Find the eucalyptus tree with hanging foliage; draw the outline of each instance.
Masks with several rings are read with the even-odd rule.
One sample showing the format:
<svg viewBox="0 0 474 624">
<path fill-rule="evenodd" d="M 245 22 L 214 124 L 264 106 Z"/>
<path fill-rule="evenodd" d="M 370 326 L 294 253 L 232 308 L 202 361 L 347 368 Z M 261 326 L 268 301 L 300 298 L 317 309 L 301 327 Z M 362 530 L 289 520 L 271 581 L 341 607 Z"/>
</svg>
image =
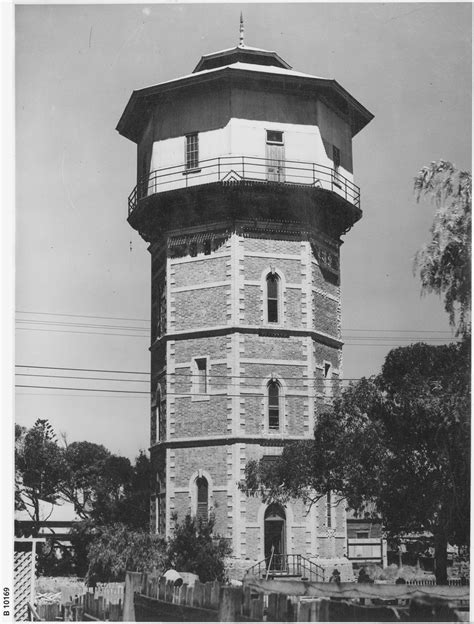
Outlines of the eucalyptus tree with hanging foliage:
<svg viewBox="0 0 474 624">
<path fill-rule="evenodd" d="M 470 172 L 457 170 L 450 162 L 440 160 L 422 168 L 415 179 L 414 186 L 417 201 L 424 197 L 430 198 L 434 203 L 436 210 L 431 228 L 431 240 L 424 245 L 415 256 L 414 270 L 419 273 L 423 292 L 433 292 L 444 297 L 444 305 L 452 326 L 456 328 L 458 336 L 470 333 L 471 287 L 471 196 L 472 178 Z"/>
</svg>

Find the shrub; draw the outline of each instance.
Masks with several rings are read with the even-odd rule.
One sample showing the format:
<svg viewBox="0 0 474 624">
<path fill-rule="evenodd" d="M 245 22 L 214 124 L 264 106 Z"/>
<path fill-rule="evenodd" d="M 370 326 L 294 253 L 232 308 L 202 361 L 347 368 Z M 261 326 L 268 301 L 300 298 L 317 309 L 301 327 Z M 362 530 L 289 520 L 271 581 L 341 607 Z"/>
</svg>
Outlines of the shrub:
<svg viewBox="0 0 474 624">
<path fill-rule="evenodd" d="M 87 585 L 94 585 L 98 582 L 124 581 L 126 571 L 149 571 L 155 568 L 159 572 L 164 572 L 166 556 L 166 543 L 161 537 L 142 530 L 132 531 L 123 524 L 116 524 L 98 529 L 98 533 L 91 542 L 88 548 L 88 558 L 89 564 L 86 579 Z"/>
<path fill-rule="evenodd" d="M 188 514 L 181 523 L 176 525 L 174 535 L 169 544 L 167 554 L 167 564 L 178 571 L 183 572 L 191 572 L 197 574 L 201 582 L 215 581 L 226 581 L 224 558 L 231 553 L 231 549 L 226 539 L 217 535 L 213 536 L 213 531 L 215 519 L 211 516 L 208 522 L 192 517 Z"/>
</svg>

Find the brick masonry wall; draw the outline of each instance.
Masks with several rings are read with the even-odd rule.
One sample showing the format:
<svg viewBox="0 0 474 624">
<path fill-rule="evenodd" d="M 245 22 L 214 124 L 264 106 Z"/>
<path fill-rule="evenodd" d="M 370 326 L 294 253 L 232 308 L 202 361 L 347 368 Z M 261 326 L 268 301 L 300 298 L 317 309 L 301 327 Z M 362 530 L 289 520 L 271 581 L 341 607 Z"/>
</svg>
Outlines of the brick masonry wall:
<svg viewBox="0 0 474 624">
<path fill-rule="evenodd" d="M 160 372 L 160 371 L 166 367 L 166 343 L 163 341 L 157 342 L 152 351 L 151 356 L 151 362 L 152 386 L 155 381 L 156 377 Z"/>
<path fill-rule="evenodd" d="M 207 362 L 207 389 L 209 394 L 227 391 L 229 378 L 228 377 L 226 364 L 216 363 L 209 358 Z M 189 365 L 184 366 L 181 364 L 176 367 L 174 390 L 175 394 L 184 394 L 193 395 L 193 383 L 196 379 L 196 372 L 191 362 Z M 206 355 L 206 352 L 197 351 L 195 355 Z"/>
<path fill-rule="evenodd" d="M 224 537 L 230 537 L 230 531 L 228 530 L 227 523 L 226 512 L 227 494 L 223 492 L 219 491 L 211 495 L 209 513 L 213 514 L 215 518 L 214 532 Z M 191 512 L 191 497 L 189 493 L 185 492 L 177 492 L 174 497 L 174 510 L 177 515 L 177 521 L 181 522 L 185 516 Z"/>
<path fill-rule="evenodd" d="M 340 288 L 334 280 L 328 279 L 328 275 L 325 276 L 322 271 L 320 266 L 314 261 L 312 263 L 312 270 L 311 274 L 312 278 L 312 287 L 317 289 L 334 297 L 340 297 Z"/>
<path fill-rule="evenodd" d="M 254 326 L 258 326 L 263 324 L 263 319 L 264 315 L 263 310 L 263 291 L 261 286 L 249 285 L 245 285 L 243 297 L 244 313 L 244 324 Z"/>
<path fill-rule="evenodd" d="M 314 326 L 316 330 L 323 332 L 331 336 L 338 337 L 337 311 L 337 302 L 333 300 L 323 296 L 319 293 L 313 291 Z"/>
<path fill-rule="evenodd" d="M 172 295 L 170 328 L 175 331 L 214 326 L 227 324 L 227 311 L 228 299 L 230 296 L 230 285 L 210 288 L 203 288 L 180 292 L 174 292 Z"/>
<path fill-rule="evenodd" d="M 272 267 L 281 274 L 287 283 L 301 284 L 301 265 L 299 259 L 290 259 L 279 257 L 276 253 L 274 257 L 258 257 L 254 256 L 246 257 L 244 261 L 244 280 L 262 280 L 262 273 L 267 271 Z"/>
<path fill-rule="evenodd" d="M 252 390 L 257 388 L 261 389 L 266 385 L 266 381 L 273 375 L 276 379 L 280 380 L 284 390 L 302 392 L 302 378 L 306 372 L 304 361 L 299 365 L 285 365 L 282 361 L 254 362 L 244 361 L 243 366 L 248 385 L 252 386 Z"/>
<path fill-rule="evenodd" d="M 339 368 L 339 350 L 316 342 L 314 342 L 314 357 L 316 364 L 322 367 L 324 361 L 330 362 L 333 368 Z"/>
<path fill-rule="evenodd" d="M 230 339 L 228 336 L 211 336 L 213 337 L 192 338 L 188 338 L 184 340 L 177 340 L 175 344 L 175 354 L 174 361 L 177 363 L 190 363 L 193 358 L 206 355 L 211 359 L 220 359 L 225 358 L 226 349 Z"/>
<path fill-rule="evenodd" d="M 170 473 L 172 485 L 170 493 L 172 510 L 178 514 L 178 520 L 182 519 L 191 509 L 192 493 L 190 489 L 194 487 L 194 479 L 190 484 L 190 480 L 198 475 L 202 470 L 209 482 L 209 510 L 214 512 L 216 521 L 215 531 L 226 537 L 230 537 L 231 533 L 228 520 L 228 449 L 223 445 L 173 449 L 173 461 L 170 467 Z"/>
<path fill-rule="evenodd" d="M 308 509 L 302 501 L 292 501 L 284 505 L 287 524 L 287 552 L 309 556 L 315 555 L 313 544 L 315 540 L 313 535 L 317 524 L 313 520 L 313 515 L 308 514 Z M 263 519 L 266 506 L 258 497 L 247 496 L 243 505 L 247 527 L 245 534 L 245 544 L 241 555 L 253 558 L 263 558 L 264 553 L 262 540 L 263 532 Z M 265 455 L 278 455 L 281 451 L 281 447 L 267 447 L 247 444 L 245 450 L 246 461 L 253 459 L 259 459 Z"/>
<path fill-rule="evenodd" d="M 174 287 L 177 288 L 192 286 L 213 282 L 225 281 L 227 277 L 226 256 L 207 256 L 202 259 L 183 263 L 173 263 L 172 275 L 174 279 Z"/>
<path fill-rule="evenodd" d="M 287 240 L 279 239 L 275 236 L 266 238 L 260 236 L 258 237 L 248 237 L 243 238 L 244 248 L 245 252 L 268 253 L 278 255 L 298 255 L 300 251 L 300 240 Z"/>
<path fill-rule="evenodd" d="M 225 435 L 227 432 L 227 396 L 211 396 L 207 399 L 203 400 L 193 400 L 187 397 L 177 397 L 175 401 L 175 416 L 174 431 L 169 438 L 204 437 L 211 435 Z"/>
<path fill-rule="evenodd" d="M 286 288 L 285 297 L 285 319 L 290 326 L 297 327 L 301 326 L 303 317 L 302 312 L 302 294 L 300 289 L 290 288 Z"/>
<path fill-rule="evenodd" d="M 205 469 L 210 475 L 212 479 L 214 487 L 219 486 L 227 486 L 227 448 L 223 445 L 207 446 L 187 448 L 178 448 L 174 450 L 174 469 L 172 473 L 174 476 L 174 487 L 179 488 L 188 488 L 191 475 L 200 470 Z"/>
<path fill-rule="evenodd" d="M 214 245 L 209 257 L 202 253 L 191 259 L 185 255 L 168 259 L 167 308 L 168 332 L 238 324 L 264 327 L 266 335 L 246 334 L 245 329 L 238 335 L 178 339 L 168 342 L 168 363 L 162 345 L 152 352 L 153 380 L 166 364 L 169 374 L 170 394 L 168 400 L 169 439 L 199 436 L 242 434 L 264 436 L 286 435 L 311 436 L 313 401 L 304 395 L 312 395 L 321 385 L 311 383 L 314 375 L 323 380 L 324 361 L 330 361 L 333 367 L 332 375 L 337 378 L 341 362 L 340 351 L 305 337 L 267 334 L 276 325 L 264 324 L 264 272 L 271 266 L 282 273 L 283 313 L 277 328 L 316 329 L 337 337 L 340 331 L 339 288 L 327 271 L 321 270 L 311 251 L 311 247 L 305 239 L 282 240 L 280 235 L 256 237 L 231 235 L 216 253 Z M 190 508 L 189 479 L 200 470 L 207 470 L 215 489 L 210 503 L 215 506 L 218 532 L 229 537 L 235 529 L 234 541 L 240 548 L 239 556 L 255 558 L 257 550 L 263 557 L 262 530 L 262 502 L 236 491 L 236 484 L 248 458 L 268 452 L 258 445 L 242 444 L 247 449 L 240 456 L 235 445 L 171 449 L 169 453 L 168 476 L 168 519 L 174 511 L 184 515 Z M 323 508 L 309 518 L 301 506 L 288 504 L 293 533 L 287 551 L 315 554 L 315 550 L 330 552 L 338 535 L 328 535 Z M 282 407 L 283 430 L 276 435 L 266 431 L 265 382 L 271 375 L 281 379 L 284 387 Z M 192 391 L 193 360 L 197 357 L 208 357 L 209 395 L 203 399 L 188 396 Z M 327 399 L 322 392 L 315 402 L 316 412 L 327 407 Z M 228 396 L 213 396 L 216 391 L 224 390 Z"/>
<path fill-rule="evenodd" d="M 247 334 L 243 336 L 244 353 L 246 358 L 276 359 L 281 360 L 297 360 L 302 359 L 302 354 L 304 354 L 304 338 L 292 336 L 286 337 L 260 336 L 253 334 Z"/>
</svg>

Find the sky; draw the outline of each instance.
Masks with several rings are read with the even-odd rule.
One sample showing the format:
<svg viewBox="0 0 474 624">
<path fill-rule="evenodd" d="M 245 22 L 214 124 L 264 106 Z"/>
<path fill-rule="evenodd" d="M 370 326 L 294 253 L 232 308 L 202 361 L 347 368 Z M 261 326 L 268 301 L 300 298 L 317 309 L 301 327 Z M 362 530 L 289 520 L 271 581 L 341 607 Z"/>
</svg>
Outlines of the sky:
<svg viewBox="0 0 474 624">
<path fill-rule="evenodd" d="M 441 301 L 437 296 L 420 297 L 420 281 L 412 274 L 413 255 L 428 237 L 434 209 L 429 203 L 416 204 L 412 180 L 421 167 L 442 157 L 463 169 L 471 169 L 471 7 L 470 3 L 172 4 L 76 5 L 17 5 L 15 9 L 15 143 L 16 185 L 15 236 L 16 384 L 15 415 L 17 422 L 30 428 L 37 418 L 47 418 L 57 432 L 71 441 L 88 439 L 132 459 L 149 444 L 149 409 L 147 374 L 149 370 L 150 262 L 146 244 L 127 223 L 127 197 L 135 185 L 136 147 L 114 130 L 132 91 L 190 73 L 202 55 L 238 44 L 240 10 L 244 14 L 246 44 L 275 51 L 296 70 L 335 79 L 376 116 L 354 139 L 354 177 L 361 190 L 362 220 L 342 239 L 341 272 L 345 379 L 377 374 L 390 348 L 422 340 L 436 345 L 453 337 Z"/>
</svg>

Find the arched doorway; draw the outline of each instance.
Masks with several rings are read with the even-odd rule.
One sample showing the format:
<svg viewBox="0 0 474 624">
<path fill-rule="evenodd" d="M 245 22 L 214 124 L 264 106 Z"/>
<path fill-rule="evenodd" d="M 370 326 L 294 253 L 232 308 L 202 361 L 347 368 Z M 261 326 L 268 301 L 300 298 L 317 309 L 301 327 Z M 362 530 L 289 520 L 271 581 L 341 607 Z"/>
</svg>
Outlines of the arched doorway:
<svg viewBox="0 0 474 624">
<path fill-rule="evenodd" d="M 277 504 L 271 504 L 266 510 L 264 518 L 264 548 L 265 558 L 267 565 L 270 569 L 279 570 L 284 567 L 286 550 L 286 517 L 285 512 L 282 506 Z"/>
</svg>

